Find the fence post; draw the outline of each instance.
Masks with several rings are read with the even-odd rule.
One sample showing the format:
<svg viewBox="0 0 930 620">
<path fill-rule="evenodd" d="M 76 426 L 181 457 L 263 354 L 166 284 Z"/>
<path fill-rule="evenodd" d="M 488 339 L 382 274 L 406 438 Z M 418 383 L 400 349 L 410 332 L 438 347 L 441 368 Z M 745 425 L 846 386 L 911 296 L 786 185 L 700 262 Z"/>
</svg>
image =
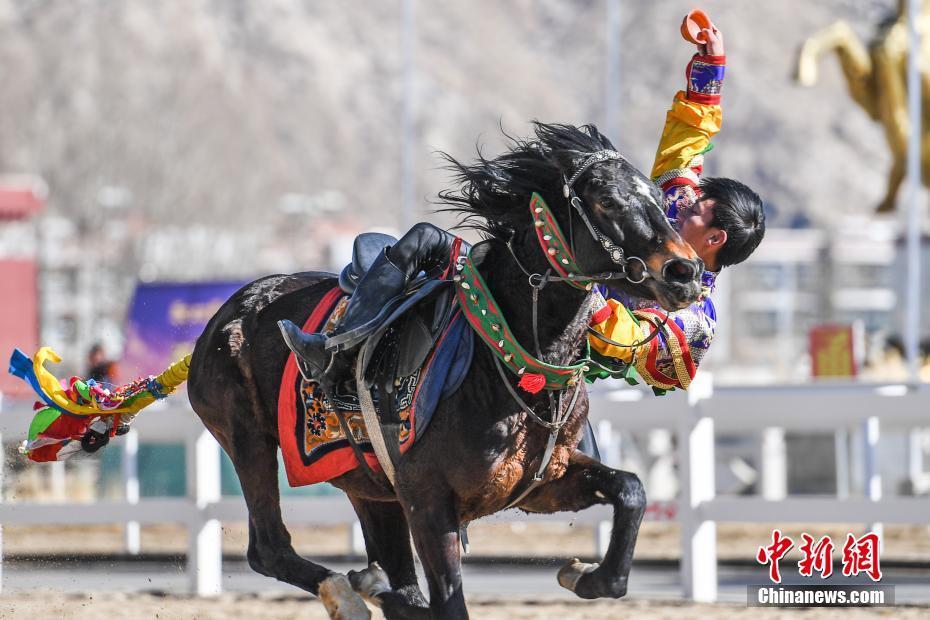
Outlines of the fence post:
<svg viewBox="0 0 930 620">
<path fill-rule="evenodd" d="M 189 525 L 189 534 L 187 568 L 190 592 L 199 596 L 209 596 L 219 594 L 222 588 L 222 535 L 220 521 L 205 517 L 205 511 L 210 504 L 220 499 L 220 461 L 219 446 L 213 436 L 203 428 L 186 442 L 188 492 L 197 510 Z"/>
<path fill-rule="evenodd" d="M 924 428 L 919 429 L 912 429 L 908 436 L 908 475 L 911 485 L 911 495 L 921 495 L 926 493 L 930 488 L 930 475 L 924 471 L 925 464 L 924 453 L 925 446 L 930 445 L 930 433 Z"/>
<path fill-rule="evenodd" d="M 64 461 L 54 461 L 48 464 L 49 483 L 51 490 L 51 494 L 54 502 L 63 503 L 68 501 L 67 492 L 67 478 L 66 465 Z"/>
<path fill-rule="evenodd" d="M 621 464 L 620 435 L 613 428 L 610 420 L 600 420 L 597 425 L 595 435 L 602 462 L 609 467 L 619 468 Z M 595 557 L 601 558 L 605 555 L 611 539 L 613 525 L 612 521 L 599 521 L 594 528 L 594 543 Z"/>
<path fill-rule="evenodd" d="M 877 453 L 880 436 L 880 422 L 878 417 L 873 416 L 866 419 L 863 425 L 864 450 L 863 454 L 864 476 L 864 488 L 866 497 L 872 501 L 880 501 L 882 496 L 882 482 Z M 867 524 L 867 530 L 878 534 L 879 540 L 883 538 L 883 528 L 881 523 Z"/>
<path fill-rule="evenodd" d="M 349 534 L 349 551 L 350 555 L 365 557 L 367 557 L 367 550 L 361 524 L 357 519 L 348 526 Z"/>
<path fill-rule="evenodd" d="M 133 428 L 122 438 L 122 457 L 121 468 L 125 501 L 130 504 L 139 504 L 140 491 L 138 475 L 138 431 Z M 140 524 L 135 521 L 128 521 L 125 525 L 125 545 L 127 553 L 137 556 L 140 552 L 141 542 Z"/>
<path fill-rule="evenodd" d="M 681 530 L 682 555 L 680 568 L 685 597 L 700 602 L 715 602 L 717 597 L 716 523 L 703 519 L 701 503 L 714 499 L 715 491 L 715 460 L 713 419 L 704 415 L 700 401 L 712 395 L 712 378 L 707 374 L 698 374 L 688 391 L 688 405 L 679 427 L 679 443 L 682 486 L 679 514 Z"/>
<path fill-rule="evenodd" d="M 787 469 L 785 429 L 777 427 L 770 427 L 762 430 L 762 442 L 761 450 L 762 458 L 761 468 L 762 472 L 761 489 L 763 498 L 772 501 L 785 499 L 787 492 Z"/>
</svg>

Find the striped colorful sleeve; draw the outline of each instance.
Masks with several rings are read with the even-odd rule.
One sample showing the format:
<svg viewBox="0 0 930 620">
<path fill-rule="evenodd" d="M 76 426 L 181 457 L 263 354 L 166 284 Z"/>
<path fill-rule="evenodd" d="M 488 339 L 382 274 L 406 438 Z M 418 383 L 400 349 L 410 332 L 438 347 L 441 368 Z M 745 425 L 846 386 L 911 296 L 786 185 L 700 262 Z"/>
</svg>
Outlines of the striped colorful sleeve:
<svg viewBox="0 0 930 620">
<path fill-rule="evenodd" d="M 657 150 L 651 176 L 665 193 L 670 219 L 675 219 L 675 205 L 682 200 L 693 201 L 702 171 L 704 154 L 712 149 L 711 140 L 720 130 L 722 123 L 722 110 L 720 106 L 720 93 L 725 65 L 725 57 L 696 55 L 688 65 L 688 90 L 677 93 L 666 116 L 666 121 Z"/>
</svg>

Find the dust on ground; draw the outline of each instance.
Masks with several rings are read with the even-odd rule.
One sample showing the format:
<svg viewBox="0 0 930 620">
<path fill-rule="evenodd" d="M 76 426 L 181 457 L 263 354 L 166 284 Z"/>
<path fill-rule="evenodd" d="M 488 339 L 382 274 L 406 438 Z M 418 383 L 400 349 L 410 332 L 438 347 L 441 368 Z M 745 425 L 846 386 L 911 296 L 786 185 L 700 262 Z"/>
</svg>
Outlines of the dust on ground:
<svg viewBox="0 0 930 620">
<path fill-rule="evenodd" d="M 259 617 L 265 620 L 324 620 L 328 617 L 321 603 L 315 599 L 296 596 L 224 595 L 213 598 L 200 598 L 154 594 L 88 593 L 65 594 L 46 591 L 37 591 L 28 595 L 18 594 L 0 596 L 0 618 L 54 618 L 61 620 L 105 619 L 112 620 L 174 619 L 225 620 L 231 617 Z M 814 608 L 802 610 L 784 610 L 753 608 L 739 605 L 705 604 L 635 600 L 623 601 L 584 601 L 570 602 L 517 598 L 469 598 L 469 609 L 472 617 L 484 620 L 614 620 L 619 617 L 645 617 L 651 620 L 673 620 L 697 618 L 795 619 L 801 613 L 805 619 L 840 618 L 844 620 L 890 618 L 907 620 L 927 617 L 927 608 L 916 607 L 837 609 Z M 375 609 L 372 618 L 381 619 L 382 615 Z"/>
</svg>

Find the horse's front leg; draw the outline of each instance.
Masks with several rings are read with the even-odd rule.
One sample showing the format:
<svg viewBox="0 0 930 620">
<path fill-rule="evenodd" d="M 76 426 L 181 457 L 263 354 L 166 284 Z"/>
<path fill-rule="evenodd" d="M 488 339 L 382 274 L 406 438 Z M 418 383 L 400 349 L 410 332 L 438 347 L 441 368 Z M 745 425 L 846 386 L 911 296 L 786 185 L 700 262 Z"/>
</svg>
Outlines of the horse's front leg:
<svg viewBox="0 0 930 620">
<path fill-rule="evenodd" d="M 559 573 L 559 583 L 582 598 L 621 597 L 626 594 L 634 547 L 646 505 L 646 498 L 642 483 L 635 474 L 610 468 L 577 451 L 571 457 L 564 476 L 541 487 L 520 504 L 519 508 L 530 512 L 549 513 L 563 511 L 578 511 L 596 504 L 612 504 L 614 508 L 613 528 L 607 552 L 600 564 L 587 564 L 575 561 L 562 568 Z"/>
<path fill-rule="evenodd" d="M 467 619 L 468 615 L 463 593 L 462 582 L 459 529 L 460 525 L 451 492 L 447 495 L 434 488 L 429 490 L 420 489 L 413 501 L 406 502 L 402 499 L 417 553 L 422 563 L 429 588 L 430 613 L 433 618 L 454 620 Z"/>
</svg>

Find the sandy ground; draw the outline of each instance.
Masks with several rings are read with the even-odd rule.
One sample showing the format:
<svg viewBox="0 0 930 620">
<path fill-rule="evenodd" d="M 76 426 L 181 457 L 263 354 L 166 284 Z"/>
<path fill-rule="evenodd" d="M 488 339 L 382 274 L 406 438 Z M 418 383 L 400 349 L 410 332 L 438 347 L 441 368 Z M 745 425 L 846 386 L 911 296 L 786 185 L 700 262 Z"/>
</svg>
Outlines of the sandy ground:
<svg viewBox="0 0 930 620">
<path fill-rule="evenodd" d="M 511 523 L 477 522 L 469 528 L 471 554 L 479 556 L 536 556 L 549 557 L 592 556 L 594 552 L 593 528 L 562 523 Z M 79 527 L 41 526 L 6 526 L 3 530 L 3 545 L 5 553 L 16 554 L 119 553 L 123 548 L 121 526 L 108 525 Z M 769 544 L 774 524 L 719 524 L 718 529 L 718 554 L 721 559 L 751 560 L 760 545 Z M 930 562 L 930 526 L 889 526 L 885 527 L 883 558 Z M 308 557 L 350 554 L 348 528 L 341 527 L 300 527 L 291 529 L 296 550 Z M 648 522 L 643 524 L 636 552 L 636 559 L 678 559 L 681 549 L 678 526 L 673 523 Z M 181 527 L 168 525 L 142 527 L 142 551 L 149 553 L 182 553 L 186 551 L 186 533 Z M 805 525 L 777 524 L 783 533 L 799 541 L 801 532 L 807 532 L 814 536 L 831 535 L 837 548 L 841 548 L 847 532 L 862 534 L 862 524 Z M 224 552 L 243 556 L 247 543 L 247 532 L 244 524 L 224 524 Z"/>
<path fill-rule="evenodd" d="M 0 618 L 106 619 L 110 620 L 173 619 L 224 620 L 230 617 L 251 617 L 266 620 L 325 620 L 327 616 L 321 603 L 310 598 L 226 595 L 211 599 L 205 599 L 147 594 L 63 594 L 38 591 L 30 595 L 0 596 Z M 640 601 L 552 602 L 519 599 L 493 600 L 469 599 L 470 614 L 474 618 L 485 620 L 563 620 L 569 619 L 610 620 L 644 617 L 652 620 L 698 618 L 802 618 L 806 619 L 835 618 L 851 619 L 876 618 L 915 619 L 927 617 L 927 608 L 901 607 L 882 609 L 827 609 L 783 610 L 751 608 L 738 605 L 717 605 Z M 376 610 L 372 618 L 383 618 Z"/>
</svg>

